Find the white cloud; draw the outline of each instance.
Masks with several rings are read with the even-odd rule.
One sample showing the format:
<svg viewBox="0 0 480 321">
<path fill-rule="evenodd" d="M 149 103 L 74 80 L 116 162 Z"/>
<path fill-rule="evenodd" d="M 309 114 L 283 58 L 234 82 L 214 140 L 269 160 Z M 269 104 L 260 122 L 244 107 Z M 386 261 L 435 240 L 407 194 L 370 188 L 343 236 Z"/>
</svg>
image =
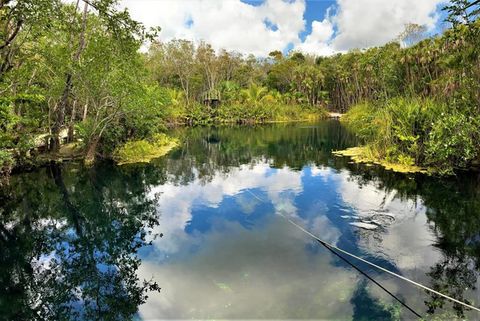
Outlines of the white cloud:
<svg viewBox="0 0 480 321">
<path fill-rule="evenodd" d="M 331 257 L 322 249 L 324 255 L 312 255 L 305 250 L 306 244 L 311 244 L 311 240 L 282 220 L 270 220 L 267 226 L 257 229 L 245 229 L 235 224 L 227 224 L 226 231 L 208 233 L 202 241 L 202 245 L 197 252 L 162 264 L 145 259 L 138 272 L 141 279 L 153 277 L 162 287 L 161 293 L 149 293 L 149 300 L 138 309 L 142 320 L 177 319 L 276 319 L 317 317 L 325 320 L 340 319 L 348 319 L 353 314 L 353 307 L 349 302 L 356 288 L 359 277 L 354 270 L 339 268 L 331 264 Z M 328 231 L 331 224 L 324 220 L 323 229 Z"/>
<path fill-rule="evenodd" d="M 160 39 L 166 41 L 176 38 L 180 38 L 198 41 L 203 40 L 211 44 L 216 49 L 222 48 L 247 54 L 251 53 L 260 56 L 265 56 L 271 51 L 286 48 L 290 43 L 295 44 L 300 42 L 299 33 L 304 30 L 305 23 L 303 16 L 305 9 L 305 2 L 301 0 L 286 2 L 282 0 L 268 0 L 258 6 L 254 6 L 244 3 L 239 0 L 218 1 L 200 0 L 164 0 L 160 1 L 148 0 L 123 0 L 122 5 L 128 7 L 134 19 L 141 21 L 147 26 L 158 26 L 162 28 Z"/>
<path fill-rule="evenodd" d="M 220 210 L 221 229 L 212 228 L 208 233 L 185 233 L 185 227 L 193 219 L 196 206 L 221 207 L 225 197 L 233 197 L 254 207 L 263 202 L 271 202 L 275 211 L 283 214 L 328 242 L 336 244 L 344 231 L 339 228 L 339 221 L 326 214 L 330 206 L 341 207 L 356 215 L 363 216 L 374 211 L 389 212 L 396 220 L 384 230 L 373 232 L 356 230 L 357 245 L 365 252 L 392 262 L 405 276 L 425 284 L 431 281 L 425 272 L 440 259 L 440 253 L 432 250 L 434 236 L 428 225 L 423 202 L 397 198 L 395 190 L 384 190 L 372 182 L 359 184 L 347 170 L 338 171 L 325 167 L 310 166 L 310 173 L 294 171 L 286 167 L 274 170 L 268 160 L 261 160 L 236 167 L 225 173 L 219 171 L 207 183 L 197 177 L 185 186 L 169 183 L 152 187 L 151 194 L 159 193 L 160 230 L 166 235 L 154 244 L 155 251 L 142 259 L 142 264 L 138 272 L 140 279 L 153 279 L 162 286 L 162 293 L 151 293 L 148 302 L 140 307 L 139 315 L 145 320 L 197 318 L 206 319 L 264 318 L 279 319 L 314 316 L 325 319 L 349 319 L 354 309 L 352 298 L 361 278 L 353 269 L 340 268 L 322 247 L 317 255 L 308 252 L 305 247 L 311 248 L 312 239 L 280 217 L 269 216 L 269 220 L 250 229 L 222 218 Z M 409 287 L 385 274 L 378 274 L 377 280 L 395 293 L 401 292 L 415 308 L 423 308 L 424 294 L 414 287 Z M 310 178 L 320 179 L 339 197 L 334 200 L 320 191 L 322 184 L 318 185 L 318 196 L 309 200 L 309 208 L 297 208 L 298 197 L 311 191 L 306 183 Z M 368 289 L 372 296 L 386 301 L 391 299 L 373 287 Z M 248 207 L 245 215 L 252 214 L 252 208 Z"/>
<path fill-rule="evenodd" d="M 332 16 L 328 10 L 324 21 L 312 21 L 312 31 L 305 39 L 303 43 L 298 44 L 296 49 L 307 53 L 325 56 L 355 48 L 365 48 L 382 45 L 394 39 L 405 29 L 405 25 L 412 23 L 426 26 L 428 31 L 434 30 L 439 18 L 437 7 L 445 0 L 361 0 L 337 0 L 336 13 Z"/>
<path fill-rule="evenodd" d="M 360 1 L 356 0 L 337 0 L 338 6 L 338 10 L 336 14 L 332 19 L 337 27 L 337 34 L 331 43 L 336 50 L 347 50 L 353 48 L 362 48 L 384 44 L 399 35 L 404 29 L 406 24 L 413 23 L 426 26 L 430 31 L 434 28 L 438 19 L 437 6 L 445 0 L 364 0 Z"/>
<path fill-rule="evenodd" d="M 383 257 L 392 262 L 405 274 L 419 279 L 427 268 L 434 265 L 440 258 L 440 253 L 432 250 L 435 238 L 433 233 L 428 226 L 425 214 L 426 209 L 422 200 L 402 199 L 397 197 L 398 191 L 394 190 L 384 190 L 372 182 L 365 183 L 360 186 L 357 182 L 350 179 L 348 171 L 343 171 L 334 177 L 338 183 L 338 191 L 344 201 L 344 205 L 351 210 L 350 214 L 365 218 L 370 216 L 374 213 L 387 213 L 395 218 L 393 224 L 387 227 L 387 232 L 382 232 L 381 237 L 366 231 L 359 240 L 359 246 L 377 257 Z"/>
<path fill-rule="evenodd" d="M 327 56 L 331 55 L 336 52 L 331 46 L 330 42 L 334 33 L 334 26 L 330 18 L 327 18 L 321 21 L 312 21 L 312 30 L 310 34 L 305 38 L 304 42 L 297 46 L 296 49 L 303 52 L 312 54 L 316 55 Z"/>
<path fill-rule="evenodd" d="M 328 10 L 323 20 L 312 20 L 311 31 L 302 42 L 300 35 L 305 29 L 304 13 L 307 8 L 305 0 L 288 1 L 282 0 L 266 0 L 262 4 L 254 6 L 237 0 L 122 0 L 122 6 L 128 7 L 133 17 L 148 26 L 158 26 L 162 28 L 160 39 L 166 41 L 176 38 L 197 41 L 204 40 L 217 49 L 223 48 L 232 51 L 260 56 L 265 56 L 273 50 L 285 50 L 292 45 L 297 50 L 318 55 L 329 55 L 354 48 L 362 48 L 381 45 L 393 39 L 403 31 L 406 24 L 413 23 L 427 26 L 430 31 L 434 29 L 439 17 L 437 7 L 446 0 L 337 0 L 337 4 Z"/>
</svg>

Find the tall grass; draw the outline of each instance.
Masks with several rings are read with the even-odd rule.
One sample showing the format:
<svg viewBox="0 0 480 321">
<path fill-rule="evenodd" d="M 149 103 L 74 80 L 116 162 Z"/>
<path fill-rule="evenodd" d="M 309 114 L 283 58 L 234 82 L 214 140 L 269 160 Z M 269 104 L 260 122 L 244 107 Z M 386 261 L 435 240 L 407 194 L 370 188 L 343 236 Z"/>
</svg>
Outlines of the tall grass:
<svg viewBox="0 0 480 321">
<path fill-rule="evenodd" d="M 454 168 L 464 168 L 470 166 L 480 158 L 480 139 L 478 131 L 480 123 L 480 117 L 473 115 L 467 116 L 463 113 L 459 113 L 445 104 L 431 99 L 409 98 L 395 98 L 383 103 L 374 103 L 366 102 L 355 106 L 348 111 L 342 121 L 364 141 L 373 157 L 402 165 L 414 165 L 434 167 L 440 172 L 452 172 Z"/>
</svg>

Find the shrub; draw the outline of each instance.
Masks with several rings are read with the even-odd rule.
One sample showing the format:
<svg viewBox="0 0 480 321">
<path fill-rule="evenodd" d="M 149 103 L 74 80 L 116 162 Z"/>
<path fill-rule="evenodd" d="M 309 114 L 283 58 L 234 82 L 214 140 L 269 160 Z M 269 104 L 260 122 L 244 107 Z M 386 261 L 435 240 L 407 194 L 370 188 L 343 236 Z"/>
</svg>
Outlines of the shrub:
<svg viewBox="0 0 480 321">
<path fill-rule="evenodd" d="M 377 112 L 373 104 L 369 103 L 362 103 L 352 107 L 345 115 L 342 119 L 341 117 L 342 122 L 346 124 L 348 128 L 352 130 L 358 137 L 365 141 L 369 141 L 374 139 L 377 137 L 378 127 L 373 121 L 376 117 Z"/>
<path fill-rule="evenodd" d="M 444 172 L 451 172 L 454 167 L 467 167 L 475 160 L 479 158 L 480 148 L 480 119 L 459 113 L 442 114 L 433 124 L 432 129 L 428 136 L 426 143 L 426 159 L 427 163 L 437 167 Z"/>
<path fill-rule="evenodd" d="M 374 104 L 367 102 L 354 106 L 342 120 L 352 130 L 365 142 L 375 157 L 393 163 L 405 165 L 426 165 L 451 166 L 457 166 L 461 164 L 460 159 L 453 157 L 457 155 L 465 160 L 471 160 L 475 157 L 473 136 L 475 125 L 468 126 L 460 131 L 451 127 L 458 127 L 467 120 L 460 118 L 456 121 L 445 118 L 447 108 L 446 104 L 440 103 L 430 99 L 408 98 L 396 98 L 383 103 Z M 451 149 L 441 150 L 441 146 L 448 135 L 452 135 L 451 140 Z"/>
</svg>

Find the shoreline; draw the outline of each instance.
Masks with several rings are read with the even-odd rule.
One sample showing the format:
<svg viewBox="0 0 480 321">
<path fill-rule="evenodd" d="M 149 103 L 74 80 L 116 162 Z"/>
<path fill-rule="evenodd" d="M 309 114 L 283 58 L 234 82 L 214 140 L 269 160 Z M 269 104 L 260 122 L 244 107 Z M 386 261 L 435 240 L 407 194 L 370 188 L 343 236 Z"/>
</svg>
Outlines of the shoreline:
<svg viewBox="0 0 480 321">
<path fill-rule="evenodd" d="M 79 141 L 69 143 L 61 146 L 60 151 L 54 154 L 49 152 L 39 154 L 34 158 L 30 159 L 27 163 L 21 164 L 14 164 L 11 169 L 10 175 L 33 171 L 38 168 L 46 166 L 51 162 L 60 163 L 77 161 L 82 162 L 85 158 L 82 152 L 77 145 Z M 245 122 L 232 121 L 224 122 L 216 122 L 200 124 L 176 123 L 169 123 L 166 128 L 173 129 L 183 127 L 194 127 L 198 126 L 202 127 L 215 126 L 247 126 L 256 125 L 279 124 L 297 123 L 306 122 L 313 122 L 325 120 L 339 119 L 328 115 L 322 115 L 316 118 L 297 119 L 289 120 L 276 120 Z M 100 161 L 114 161 L 113 155 L 106 157 L 101 157 L 96 159 L 91 166 Z M 134 162 L 127 162 L 130 164 L 134 164 Z M 140 164 L 145 162 L 136 162 Z"/>
</svg>

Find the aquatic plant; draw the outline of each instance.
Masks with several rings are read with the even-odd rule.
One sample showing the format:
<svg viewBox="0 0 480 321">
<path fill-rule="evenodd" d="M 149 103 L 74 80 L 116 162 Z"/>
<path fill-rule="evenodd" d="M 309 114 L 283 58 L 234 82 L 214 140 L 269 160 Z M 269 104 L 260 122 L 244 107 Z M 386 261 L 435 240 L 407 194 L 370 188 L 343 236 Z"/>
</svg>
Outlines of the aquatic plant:
<svg viewBox="0 0 480 321">
<path fill-rule="evenodd" d="M 175 147 L 178 146 L 178 140 L 163 134 L 157 134 L 148 140 L 129 141 L 122 146 L 116 149 L 114 153 L 114 160 L 120 165 L 134 163 L 150 162 L 152 159 L 160 157 L 166 154 Z"/>
</svg>

